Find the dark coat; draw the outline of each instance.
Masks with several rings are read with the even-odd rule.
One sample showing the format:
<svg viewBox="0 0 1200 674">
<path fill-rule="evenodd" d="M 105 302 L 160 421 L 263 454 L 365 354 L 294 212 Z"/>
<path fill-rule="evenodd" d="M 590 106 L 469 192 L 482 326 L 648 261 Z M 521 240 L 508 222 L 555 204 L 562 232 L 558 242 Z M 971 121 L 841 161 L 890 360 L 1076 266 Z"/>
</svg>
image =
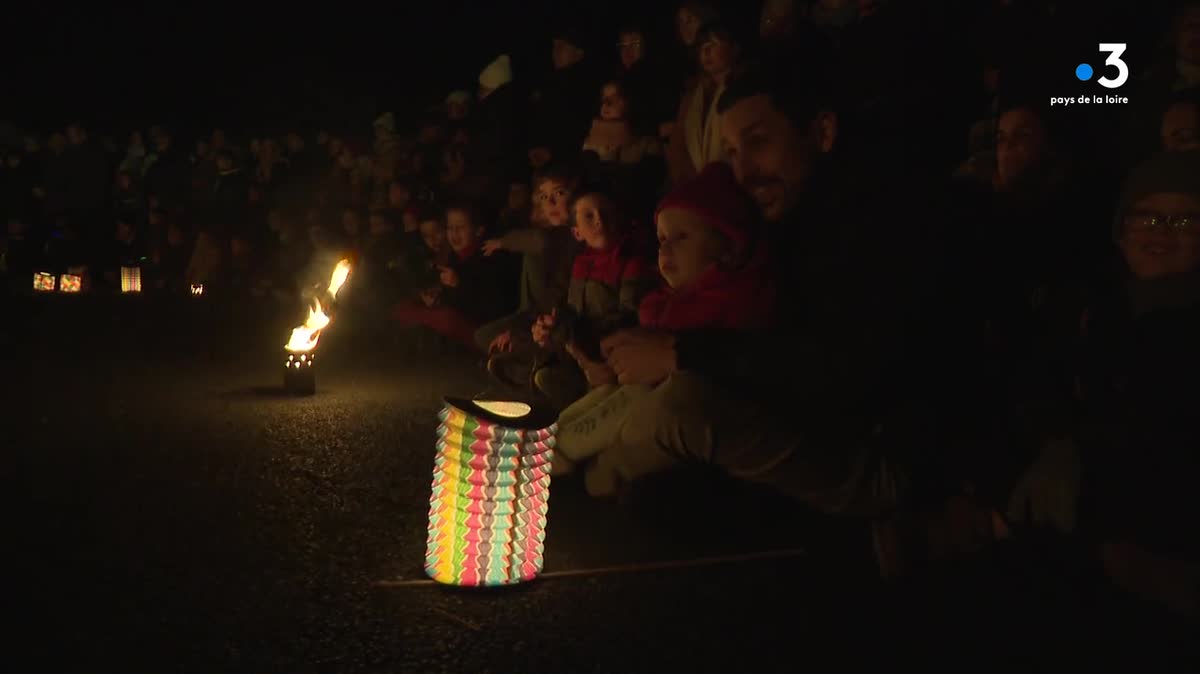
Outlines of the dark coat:
<svg viewBox="0 0 1200 674">
<path fill-rule="evenodd" d="M 1195 483 L 1200 474 L 1200 426 L 1196 422 L 1200 395 L 1200 281 L 1193 279 L 1180 284 L 1133 284 L 1090 309 L 1083 322 L 1084 345 L 1080 387 L 1086 416 L 1081 442 L 1085 472 L 1084 492 L 1086 508 L 1103 540 L 1135 542 L 1159 553 L 1200 561 L 1200 549 L 1189 525 L 1200 513 L 1195 496 Z"/>
<path fill-rule="evenodd" d="M 502 282 L 506 269 L 502 259 L 496 256 L 484 256 L 478 248 L 474 248 L 464 254 L 452 253 L 449 265 L 458 274 L 458 284 L 454 287 L 441 286 L 441 303 L 456 309 L 468 318 L 480 324 L 496 319 L 511 310 L 513 302 L 506 284 Z"/>
<path fill-rule="evenodd" d="M 586 59 L 568 68 L 553 71 L 541 88 L 539 101 L 535 104 L 530 131 L 530 144 L 548 147 L 557 160 L 567 160 L 577 156 L 595 115 L 599 109 L 601 79 Z"/>
<path fill-rule="evenodd" d="M 107 155 L 101 146 L 90 142 L 86 142 L 81 145 L 70 147 L 63 155 L 66 166 L 66 197 L 68 210 L 81 213 L 91 213 L 102 212 L 110 207 L 112 168 Z"/>
</svg>

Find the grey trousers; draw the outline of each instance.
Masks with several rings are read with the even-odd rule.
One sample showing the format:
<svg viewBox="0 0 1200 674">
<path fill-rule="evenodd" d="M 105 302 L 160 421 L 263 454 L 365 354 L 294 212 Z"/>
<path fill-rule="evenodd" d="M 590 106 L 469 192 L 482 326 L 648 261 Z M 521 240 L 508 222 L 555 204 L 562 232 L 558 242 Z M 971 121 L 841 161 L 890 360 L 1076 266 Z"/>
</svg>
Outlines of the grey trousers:
<svg viewBox="0 0 1200 674">
<path fill-rule="evenodd" d="M 559 447 L 568 460 L 591 460 L 584 479 L 590 494 L 603 495 L 614 493 L 622 484 L 690 462 L 710 463 L 738 478 L 770 486 L 817 509 L 831 513 L 875 514 L 894 506 L 903 487 L 903 476 L 864 443 L 849 442 L 840 446 L 817 446 L 807 441 L 792 423 L 733 393 L 722 390 L 696 374 L 679 372 L 655 387 L 620 387 L 606 391 L 596 390 L 564 412 Z"/>
</svg>

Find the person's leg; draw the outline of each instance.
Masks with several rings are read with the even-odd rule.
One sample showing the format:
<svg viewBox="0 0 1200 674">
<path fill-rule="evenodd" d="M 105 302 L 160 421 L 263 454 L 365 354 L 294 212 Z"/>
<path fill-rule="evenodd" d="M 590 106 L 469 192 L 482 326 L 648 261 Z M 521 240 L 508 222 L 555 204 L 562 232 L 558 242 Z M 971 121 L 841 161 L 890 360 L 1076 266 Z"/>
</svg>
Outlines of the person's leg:
<svg viewBox="0 0 1200 674">
<path fill-rule="evenodd" d="M 629 409 L 652 391 L 652 387 L 607 385 L 590 390 L 585 396 L 569 406 L 559 416 L 559 429 L 556 436 L 558 452 L 574 462 L 583 461 L 616 444 Z"/>
<path fill-rule="evenodd" d="M 478 326 L 472 321 L 455 308 L 442 306 L 428 310 L 424 317 L 425 325 L 440 334 L 472 350 L 478 349 L 474 336 Z"/>
<path fill-rule="evenodd" d="M 573 359 L 560 359 L 552 364 L 538 369 L 534 375 L 534 385 L 537 391 L 547 399 L 556 410 L 563 410 L 581 398 L 587 391 L 587 381 L 585 376 Z"/>
<path fill-rule="evenodd" d="M 777 418 L 732 392 L 722 390 L 701 377 L 687 372 L 675 374 L 630 406 L 616 444 L 598 454 L 587 472 L 588 492 L 598 495 L 614 492 L 622 483 L 655 473 L 666 471 L 684 462 L 697 461 L 713 464 L 738 478 L 767 485 L 825 512 L 869 511 L 877 509 L 886 475 L 878 458 L 857 442 L 843 445 L 809 443 L 787 418 Z"/>
</svg>

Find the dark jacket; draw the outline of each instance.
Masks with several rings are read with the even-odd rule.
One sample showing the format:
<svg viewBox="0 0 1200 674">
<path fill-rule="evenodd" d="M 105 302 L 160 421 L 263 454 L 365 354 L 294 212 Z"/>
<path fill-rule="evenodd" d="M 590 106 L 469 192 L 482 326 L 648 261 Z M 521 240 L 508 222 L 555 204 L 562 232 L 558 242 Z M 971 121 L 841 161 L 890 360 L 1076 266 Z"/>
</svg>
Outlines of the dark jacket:
<svg viewBox="0 0 1200 674">
<path fill-rule="evenodd" d="M 1080 445 L 1083 457 L 1085 509 L 1103 541 L 1134 542 L 1160 553 L 1200 561 L 1200 548 L 1188 524 L 1200 515 L 1194 488 L 1200 473 L 1200 426 L 1196 422 L 1196 410 L 1200 408 L 1200 305 L 1200 277 L 1154 283 L 1134 283 L 1089 309 L 1082 324 L 1084 335 L 1080 388 L 1086 413 Z"/>
<path fill-rule="evenodd" d="M 936 322 L 944 305 L 937 291 L 945 286 L 942 205 L 924 185 L 912 185 L 897 168 L 881 166 L 876 157 L 858 161 L 837 152 L 817 166 L 805 198 L 783 222 L 770 223 L 765 240 L 778 290 L 776 328 L 768 331 L 700 330 L 679 332 L 676 344 L 678 367 L 705 375 L 738 395 L 755 400 L 828 460 L 830 470 L 844 471 L 847 454 L 861 448 L 883 429 L 890 428 L 897 447 L 918 447 L 929 439 L 908 437 L 942 388 L 948 343 L 962 335 Z"/>
<path fill-rule="evenodd" d="M 541 88 L 541 96 L 534 108 L 530 130 L 530 144 L 549 147 L 556 160 L 567 160 L 577 156 L 584 139 L 587 135 L 593 118 L 599 109 L 601 79 L 586 59 L 568 68 L 553 71 Z"/>
<path fill-rule="evenodd" d="M 512 230 L 501 237 L 504 250 L 521 255 L 521 268 L 519 298 L 519 311 L 538 315 L 548 313 L 565 300 L 575 253 L 578 247 L 569 227 L 544 228 L 531 226 Z"/>
<path fill-rule="evenodd" d="M 249 209 L 248 197 L 249 183 L 249 178 L 243 169 L 236 168 L 229 171 L 218 174 L 214 183 L 208 213 L 210 222 L 223 228 L 240 226 L 245 218 Z"/>
<path fill-rule="evenodd" d="M 526 148 L 525 137 L 526 130 L 520 89 L 510 82 L 490 94 L 472 111 L 470 119 L 470 154 L 467 159 L 467 170 L 474 174 L 494 171 L 497 165 L 524 157 Z M 436 157 L 439 167 L 441 160 L 440 155 Z"/>
<path fill-rule="evenodd" d="M 511 299 L 505 291 L 505 286 L 500 281 L 505 270 L 502 259 L 492 256 L 486 256 L 476 247 L 464 253 L 452 252 L 448 266 L 458 274 L 458 283 L 455 287 L 442 286 L 440 300 L 442 304 L 455 308 L 468 318 L 478 323 L 483 323 L 500 317 L 511 309 Z"/>
<path fill-rule="evenodd" d="M 186 155 L 170 146 L 166 152 L 159 153 L 155 161 L 146 172 L 144 185 L 147 196 L 158 198 L 160 207 L 171 209 L 187 205 L 190 185 L 190 164 Z"/>
<path fill-rule="evenodd" d="M 637 248 L 632 238 L 625 238 L 602 250 L 586 247 L 574 257 L 565 305 L 559 310 L 556 328 L 553 338 L 556 345 L 563 346 L 573 341 L 599 359 L 599 339 L 621 329 L 637 325 L 639 307 L 643 298 L 657 286 L 659 279 L 646 254 Z"/>
<path fill-rule="evenodd" d="M 80 145 L 68 148 L 63 156 L 67 166 L 67 206 L 70 211 L 85 213 L 103 212 L 110 207 L 111 168 L 108 157 L 100 146 L 91 142 L 86 142 Z"/>
</svg>

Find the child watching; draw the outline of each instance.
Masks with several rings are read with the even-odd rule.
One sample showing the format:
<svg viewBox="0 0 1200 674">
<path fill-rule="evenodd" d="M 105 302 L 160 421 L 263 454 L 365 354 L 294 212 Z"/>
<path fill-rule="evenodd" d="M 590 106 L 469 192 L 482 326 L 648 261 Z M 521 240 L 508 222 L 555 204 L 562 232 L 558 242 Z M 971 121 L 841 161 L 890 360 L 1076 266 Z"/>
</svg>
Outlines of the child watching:
<svg viewBox="0 0 1200 674">
<path fill-rule="evenodd" d="M 645 258 L 629 236 L 627 222 L 609 191 L 599 186 L 589 186 L 580 190 L 571 202 L 574 215 L 573 235 L 586 246 L 574 259 L 566 301 L 561 307 L 539 317 L 530 328 L 533 342 L 539 349 L 538 360 L 546 364 L 534 369 L 533 381 L 535 389 L 558 409 L 562 409 L 582 396 L 587 391 L 587 383 L 583 372 L 574 359 L 567 355 L 573 350 L 597 361 L 600 357 L 599 340 L 616 330 L 637 325 L 637 309 L 642 298 L 657 282 Z"/>
<path fill-rule="evenodd" d="M 407 327 L 424 326 L 453 341 L 475 351 L 474 333 L 482 322 L 494 318 L 506 310 L 502 290 L 500 260 L 482 254 L 480 246 L 484 226 L 474 208 L 466 203 L 450 205 L 444 212 L 446 242 L 450 252 L 448 259 L 433 260 L 437 283 L 422 290 L 419 296 L 420 302 L 401 303 L 394 315 L 400 324 Z"/>
<path fill-rule="evenodd" d="M 655 217 L 659 243 L 658 267 L 665 284 L 641 300 L 637 320 L 641 327 L 672 331 L 704 328 L 749 329 L 767 327 L 774 304 L 774 289 L 765 272 L 765 248 L 755 247 L 752 235 L 757 216 L 754 208 L 740 191 L 727 164 L 713 162 L 699 176 L 672 192 L 661 202 Z M 573 347 L 568 349 L 584 373 L 593 390 L 561 413 L 558 450 L 564 461 L 560 469 L 570 469 L 570 462 L 583 461 L 616 444 L 626 411 L 652 387 L 617 385 L 615 372 L 600 358 Z M 589 471 L 588 487 L 595 494 L 609 491 L 616 475 L 607 461 L 600 461 Z"/>
<path fill-rule="evenodd" d="M 479 346 L 490 354 L 504 354 L 511 351 L 514 338 L 519 342 L 528 341 L 530 327 L 538 316 L 548 313 L 565 298 L 576 242 L 567 226 L 570 220 L 569 198 L 579 181 L 574 173 L 563 167 L 549 167 L 535 177 L 536 203 L 535 209 L 541 216 L 541 222 L 537 225 L 515 229 L 498 238 L 483 242 L 483 253 L 490 256 L 499 251 L 518 253 L 522 256 L 519 308 L 517 312 L 481 327 L 475 336 Z M 507 371 L 507 360 L 502 357 L 493 364 L 489 363 L 489 369 L 495 374 Z"/>
</svg>

